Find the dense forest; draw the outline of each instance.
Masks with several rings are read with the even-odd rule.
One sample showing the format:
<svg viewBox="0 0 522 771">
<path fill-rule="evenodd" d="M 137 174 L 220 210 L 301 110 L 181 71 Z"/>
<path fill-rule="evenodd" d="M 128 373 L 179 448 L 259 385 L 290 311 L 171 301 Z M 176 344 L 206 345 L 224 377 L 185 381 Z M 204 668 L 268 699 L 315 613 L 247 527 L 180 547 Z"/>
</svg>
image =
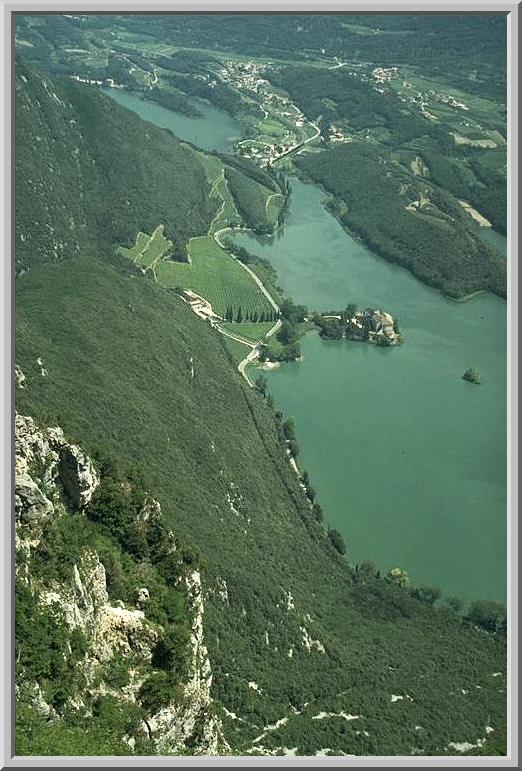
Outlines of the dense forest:
<svg viewBox="0 0 522 771">
<path fill-rule="evenodd" d="M 330 206 L 341 222 L 367 243 L 382 257 L 408 268 L 425 283 L 438 287 L 451 297 L 457 298 L 485 288 L 504 297 L 506 292 L 506 262 L 472 231 L 465 219 L 466 215 L 452 196 L 398 167 L 385 151 L 364 143 L 354 142 L 319 154 L 298 158 L 296 162 L 299 169 L 324 186 L 334 197 Z"/>
<path fill-rule="evenodd" d="M 27 179 L 26 185 L 17 187 L 16 206 L 17 213 L 16 236 L 18 265 L 27 265 L 36 259 L 61 260 L 76 254 L 87 245 L 101 247 L 133 243 L 138 231 L 152 232 L 159 223 L 165 224 L 165 233 L 174 245 L 174 257 L 186 261 L 186 243 L 189 237 L 207 232 L 215 207 L 208 199 L 209 187 L 203 168 L 194 155 L 186 150 L 172 134 L 144 122 L 90 86 L 78 87 L 69 80 L 52 82 L 35 74 L 22 60 L 18 60 L 16 76 L 16 121 L 15 161 L 17 179 Z M 22 228 L 21 223 L 31 222 L 31 228 Z M 64 164 L 64 156 L 72 162 Z"/>
<path fill-rule="evenodd" d="M 420 157 L 432 182 L 459 198 L 464 198 L 488 218 L 499 233 L 506 234 L 507 205 L 506 196 L 505 148 L 486 149 L 465 144 L 457 146 L 452 136 L 453 123 L 427 120 L 414 104 L 401 101 L 392 89 L 375 89 L 369 78 L 306 66 L 284 68 L 270 75 L 274 84 L 288 92 L 311 119 L 322 118 L 320 123 L 323 140 L 328 144 L 330 127 L 340 121 L 348 134 L 367 141 L 369 134 L 373 143 L 377 141 L 396 153 L 399 159 Z M 505 121 L 495 121 L 492 116 L 490 125 L 505 134 Z M 506 95 L 496 92 L 501 104 Z"/>
</svg>

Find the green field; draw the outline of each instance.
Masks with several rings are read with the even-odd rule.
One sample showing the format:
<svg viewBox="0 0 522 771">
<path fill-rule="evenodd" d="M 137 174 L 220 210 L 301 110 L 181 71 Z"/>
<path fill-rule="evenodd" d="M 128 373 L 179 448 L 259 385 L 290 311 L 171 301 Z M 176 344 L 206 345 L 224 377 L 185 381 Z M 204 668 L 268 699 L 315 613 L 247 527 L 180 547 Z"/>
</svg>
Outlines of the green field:
<svg viewBox="0 0 522 771">
<path fill-rule="evenodd" d="M 241 225 L 242 221 L 229 190 L 223 170 L 221 174 L 212 190 L 211 197 L 215 197 L 219 199 L 220 203 L 220 207 L 216 215 L 211 224 L 210 231 L 213 233 L 224 227 L 233 227 Z"/>
<path fill-rule="evenodd" d="M 225 166 L 219 158 L 194 149 L 188 145 L 183 145 L 196 156 L 204 168 L 207 179 L 211 186 L 209 199 L 217 202 L 217 206 L 216 213 L 209 229 L 209 235 L 224 227 L 231 226 L 237 226 L 241 224 L 241 217 L 239 215 L 225 178 Z"/>
<path fill-rule="evenodd" d="M 285 130 L 284 126 L 278 121 L 271 118 L 265 118 L 264 120 L 260 121 L 258 125 L 259 133 L 270 138 L 278 140 L 284 136 Z"/>
<path fill-rule="evenodd" d="M 154 272 L 158 262 L 162 259 L 167 258 L 172 254 L 172 242 L 165 237 L 164 232 L 164 226 L 160 224 L 154 231 L 151 236 L 140 231 L 137 236 L 135 245 L 132 248 L 120 247 L 118 251 L 121 255 L 130 259 L 139 267 L 145 270 L 151 270 Z"/>
<path fill-rule="evenodd" d="M 278 216 L 282 206 L 284 199 L 282 194 L 272 194 L 267 198 L 266 205 L 266 217 L 269 223 L 276 224 Z"/>
<path fill-rule="evenodd" d="M 232 358 L 234 363 L 237 365 L 250 353 L 251 349 L 250 347 L 244 344 L 223 335 L 223 339 L 226 348 L 229 352 Z"/>
<path fill-rule="evenodd" d="M 168 288 L 180 286 L 195 291 L 209 301 L 217 314 L 224 315 L 228 307 L 232 307 L 235 314 L 241 305 L 243 313 L 263 312 L 272 311 L 272 307 L 248 273 L 238 263 L 216 244 L 211 236 L 202 236 L 191 239 L 189 243 L 189 251 L 192 263 L 181 263 L 165 260 L 160 260 L 156 267 L 157 281 Z"/>
<path fill-rule="evenodd" d="M 239 323 L 235 322 L 227 323 L 222 325 L 224 329 L 238 335 L 255 342 L 264 338 L 267 333 L 274 325 L 276 321 L 269 321 L 267 322 L 245 322 Z"/>
</svg>

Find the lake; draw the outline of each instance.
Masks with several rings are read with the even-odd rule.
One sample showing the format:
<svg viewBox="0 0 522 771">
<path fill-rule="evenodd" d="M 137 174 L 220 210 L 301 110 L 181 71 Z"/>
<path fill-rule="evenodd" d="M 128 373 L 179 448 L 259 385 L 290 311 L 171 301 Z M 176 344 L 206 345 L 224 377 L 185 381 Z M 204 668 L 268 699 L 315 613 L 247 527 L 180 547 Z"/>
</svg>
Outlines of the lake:
<svg viewBox="0 0 522 771">
<path fill-rule="evenodd" d="M 406 342 L 399 349 L 384 349 L 360 343 L 323 341 L 313 332 L 302 341 L 303 360 L 265 373 L 278 406 L 295 418 L 301 450 L 299 465 L 308 470 L 325 512 L 326 523 L 342 531 L 351 561 L 373 560 L 383 571 L 398 565 L 408 571 L 414 583 L 434 583 L 446 594 L 469 600 L 478 598 L 505 599 L 506 585 L 506 302 L 488 293 L 457 304 L 419 282 L 409 273 L 380 259 L 349 235 L 323 206 L 324 193 L 317 187 L 291 178 L 293 190 L 289 215 L 283 231 L 273 239 L 258 239 L 246 233 L 236 236 L 236 242 L 269 259 L 278 271 L 282 288 L 296 301 L 318 310 L 344 308 L 349 301 L 388 309 L 397 317 Z M 227 114 L 198 101 L 204 117 L 189 118 L 125 92 L 109 89 L 109 95 L 144 118 L 206 149 L 229 151 L 242 130 Z M 467 384 L 460 376 L 469 367 L 478 368 L 484 385 Z M 505 238 L 485 228 L 482 236 L 501 252 L 505 251 Z"/>
<path fill-rule="evenodd" d="M 361 242 L 352 238 L 323 206 L 324 195 L 319 188 L 292 178 L 292 200 L 287 224 L 279 237 L 260 239 L 245 233 L 236 236 L 237 243 L 270 260 L 279 273 L 281 287 L 295 300 L 317 310 L 341 309 L 349 302 L 386 309 L 397 317 L 406 342 L 398 349 L 384 349 L 356 342 L 324 341 L 312 332 L 302 342 L 303 360 L 265 373 L 277 405 L 296 420 L 300 448 L 299 466 L 309 471 L 328 523 L 343 532 L 352 561 L 373 560 L 383 571 L 397 565 L 407 570 L 414 583 L 432 583 L 467 600 L 478 598 L 505 599 L 506 559 L 506 301 L 487 293 L 464 303 L 453 302 L 420 283 L 410 273 L 373 255 Z M 475 386 L 460 379 L 470 365 L 480 370 L 484 385 Z M 494 233 L 500 252 L 505 241 Z"/>
<path fill-rule="evenodd" d="M 226 113 L 201 100 L 191 100 L 192 104 L 202 113 L 201 117 L 195 118 L 184 115 L 165 108 L 153 101 L 145 100 L 134 94 L 122 89 L 110 88 L 104 88 L 103 91 L 123 106 L 133 111 L 146 120 L 160 127 L 169 129 L 180 138 L 191 142 L 206 150 L 222 152 L 231 152 L 234 144 L 242 135 L 242 130 L 239 124 Z"/>
</svg>

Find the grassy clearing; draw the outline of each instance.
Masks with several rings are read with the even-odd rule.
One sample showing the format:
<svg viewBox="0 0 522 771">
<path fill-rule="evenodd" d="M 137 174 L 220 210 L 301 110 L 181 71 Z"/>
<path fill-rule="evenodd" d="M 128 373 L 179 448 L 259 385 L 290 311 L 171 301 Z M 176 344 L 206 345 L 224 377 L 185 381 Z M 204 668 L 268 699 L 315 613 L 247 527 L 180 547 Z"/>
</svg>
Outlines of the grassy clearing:
<svg viewBox="0 0 522 771">
<path fill-rule="evenodd" d="M 244 323 L 230 322 L 222 325 L 225 330 L 235 334 L 237 334 L 254 342 L 263 339 L 267 333 L 274 325 L 275 321 L 270 321 L 268 322 L 242 322 Z"/>
<path fill-rule="evenodd" d="M 278 121 L 271 118 L 267 118 L 259 122 L 258 126 L 260 134 L 270 137 L 273 139 L 280 139 L 284 136 L 285 130 L 284 126 Z"/>
<path fill-rule="evenodd" d="M 266 215 L 268 222 L 275 225 L 277 222 L 278 216 L 284 202 L 284 198 L 282 194 L 276 193 L 269 196 L 266 201 Z"/>
<path fill-rule="evenodd" d="M 183 145 L 197 157 L 204 169 L 208 181 L 211 186 L 209 199 L 217 202 L 217 206 L 216 213 L 209 229 L 209 234 L 212 234 L 221 228 L 229 226 L 233 227 L 241 224 L 241 218 L 238 212 L 226 181 L 224 172 L 225 166 L 219 158 L 194 149 L 188 145 Z"/>
<path fill-rule="evenodd" d="M 172 253 L 172 242 L 164 236 L 164 227 L 161 223 L 150 236 L 144 232 L 139 232 L 136 238 L 136 243 L 132 248 L 120 247 L 118 251 L 123 256 L 133 261 L 135 265 L 146 270 L 150 269 L 154 270 L 159 260 L 169 257 Z"/>
<path fill-rule="evenodd" d="M 248 346 L 240 342 L 227 337 L 223 335 L 223 339 L 226 348 L 229 352 L 232 357 L 233 361 L 237 366 L 248 354 L 252 349 Z"/>
<path fill-rule="evenodd" d="M 235 227 L 240 225 L 242 221 L 229 190 L 224 174 L 218 181 L 212 193 L 220 199 L 220 208 L 216 216 L 211 224 L 210 232 L 215 232 L 221 228 L 226 227 Z"/>
<path fill-rule="evenodd" d="M 240 305 L 243 313 L 266 312 L 273 309 L 252 278 L 240 265 L 215 243 L 211 236 L 204 236 L 190 239 L 189 250 L 192 261 L 190 264 L 163 260 L 158 263 L 156 270 L 158 282 L 167 287 L 181 286 L 193 290 L 207 299 L 218 314 L 223 315 L 230 306 L 236 314 Z"/>
</svg>

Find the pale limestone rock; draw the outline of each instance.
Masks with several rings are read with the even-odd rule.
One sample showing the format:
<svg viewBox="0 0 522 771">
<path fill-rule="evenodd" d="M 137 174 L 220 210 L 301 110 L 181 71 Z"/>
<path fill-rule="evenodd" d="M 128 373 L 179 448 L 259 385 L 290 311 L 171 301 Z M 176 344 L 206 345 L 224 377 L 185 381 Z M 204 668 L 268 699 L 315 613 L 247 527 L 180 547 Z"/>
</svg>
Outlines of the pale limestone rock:
<svg viewBox="0 0 522 771">
<path fill-rule="evenodd" d="M 62 452 L 60 453 L 59 476 L 66 492 L 74 506 L 79 508 L 83 508 L 88 504 L 91 499 L 93 494 L 99 483 L 99 479 L 91 461 L 79 448 L 73 445 L 67 445 L 62 447 Z"/>
<path fill-rule="evenodd" d="M 67 442 L 60 428 L 40 429 L 31 417 L 15 414 L 15 466 L 16 484 L 27 487 L 27 478 L 23 475 L 29 475 L 36 486 L 54 487 L 55 498 L 59 497 L 58 489 L 56 485 L 57 479 L 61 482 L 71 503 L 77 507 L 82 508 L 86 506 L 99 483 L 98 477 L 91 460 L 77 447 Z"/>
<path fill-rule="evenodd" d="M 16 515 L 20 522 L 27 525 L 41 524 L 54 515 L 54 507 L 52 503 L 43 493 L 39 487 L 27 473 L 16 474 L 15 493 L 15 509 Z"/>
<path fill-rule="evenodd" d="M 144 604 L 150 601 L 150 597 L 149 590 L 145 587 L 137 589 L 136 602 L 137 606 L 139 607 Z"/>
<path fill-rule="evenodd" d="M 25 384 L 26 382 L 26 377 L 19 365 L 15 365 L 15 380 L 17 388 L 23 389 L 27 386 Z"/>
<path fill-rule="evenodd" d="M 211 667 L 203 637 L 203 618 L 204 608 L 200 572 L 194 571 L 187 574 L 185 579 L 193 611 L 193 618 L 190 642 L 191 651 L 188 677 L 183 687 L 182 705 L 172 704 L 161 710 L 148 721 L 149 732 L 155 741 L 159 754 L 170 754 L 179 751 L 188 737 L 196 737 L 195 754 L 212 755 L 230 749 L 223 736 L 221 721 L 212 711 L 212 699 L 210 693 L 212 678 Z"/>
</svg>

